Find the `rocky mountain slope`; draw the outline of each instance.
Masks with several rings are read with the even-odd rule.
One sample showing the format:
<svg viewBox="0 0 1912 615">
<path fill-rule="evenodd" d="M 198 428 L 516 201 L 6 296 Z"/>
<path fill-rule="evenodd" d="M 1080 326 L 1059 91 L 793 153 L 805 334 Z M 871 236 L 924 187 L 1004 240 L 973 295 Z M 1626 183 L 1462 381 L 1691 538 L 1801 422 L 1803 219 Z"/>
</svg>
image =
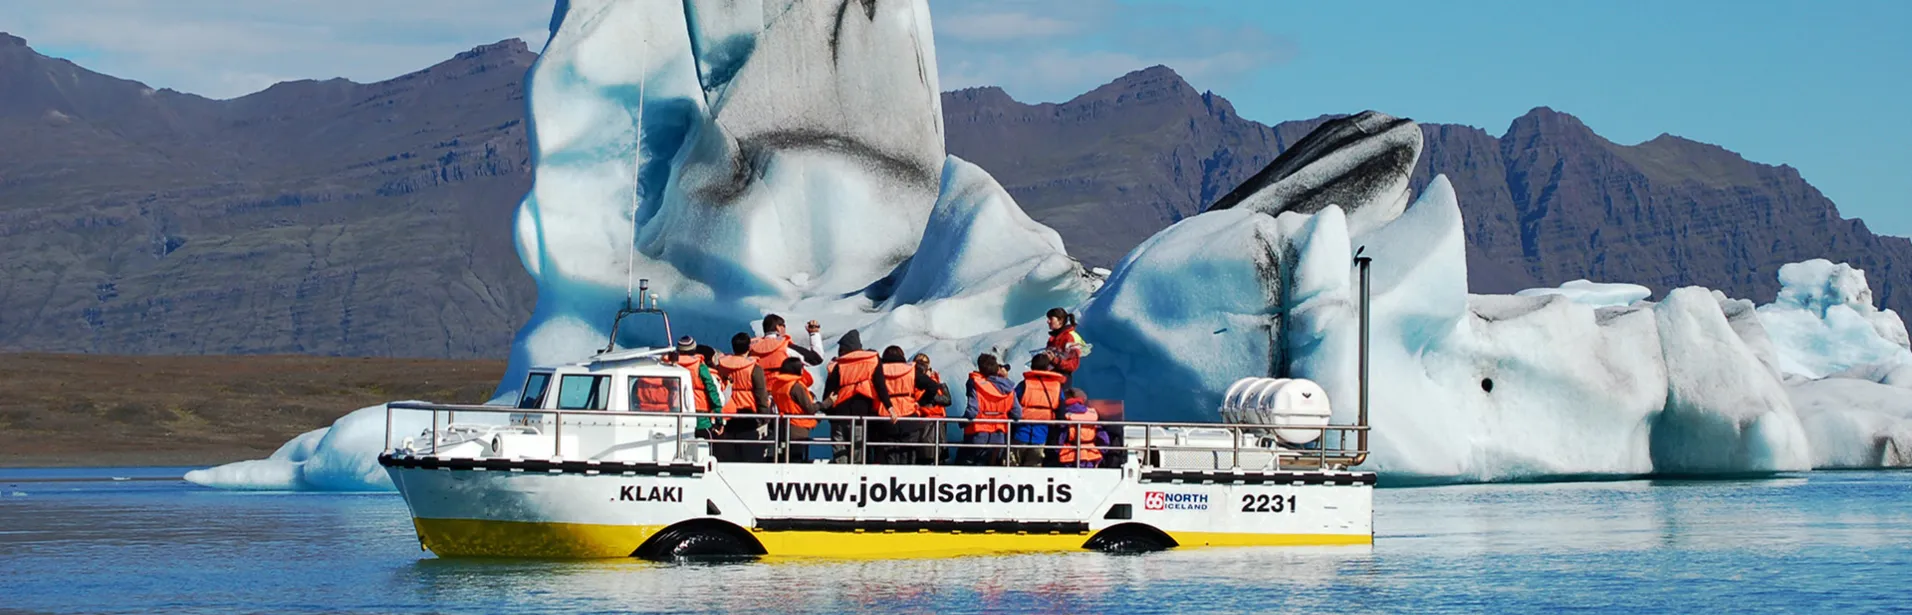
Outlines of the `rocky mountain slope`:
<svg viewBox="0 0 1912 615">
<path fill-rule="evenodd" d="M 536 292 L 517 261 L 508 220 L 530 182 L 522 81 L 535 55 L 516 40 L 483 46 L 427 69 L 371 85 L 340 80 L 287 82 L 248 96 L 221 102 L 114 78 L 36 53 L 18 38 L 0 34 L 0 253 L 0 349 L 163 354 L 284 353 L 500 358 L 532 307 Z M 1847 261 L 1868 270 L 1875 291 L 1890 308 L 1912 308 L 1905 263 L 1912 263 L 1912 241 L 1871 234 L 1858 220 L 1848 220 L 1790 167 L 1755 164 L 1718 147 L 1666 136 L 1633 147 L 1610 143 L 1567 114 L 1536 108 L 1497 137 L 1475 127 L 1422 124 L 1427 138 L 1416 189 L 1437 172 L 1452 177 L 1466 217 L 1471 282 L 1476 292 L 1502 292 L 1582 278 L 1643 283 L 1657 290 L 1697 283 L 1764 302 L 1777 291 L 1777 265 L 1816 256 Z M 1111 266 L 1141 239 L 1208 206 L 1326 118 L 1266 125 L 1241 118 L 1226 99 L 1196 90 L 1168 68 L 1142 69 L 1063 104 L 1026 105 L 993 87 L 943 94 L 948 150 L 989 170 L 1035 218 L 1058 229 L 1073 254 L 1092 265 Z"/>
<path fill-rule="evenodd" d="M 529 182 L 521 80 L 535 55 L 517 40 L 475 49 L 433 67 L 372 85 L 341 80 L 288 82 L 235 100 L 212 100 L 106 76 L 36 53 L 17 37 L 0 36 L 0 144 L 0 230 L 0 348 L 115 353 L 297 353 L 418 356 L 502 356 L 536 296 L 516 259 L 507 221 Z"/>
<path fill-rule="evenodd" d="M 1435 173 L 1449 175 L 1466 218 L 1470 283 L 1474 292 L 1504 292 L 1584 278 L 1640 283 L 1660 293 L 1677 286 L 1702 285 L 1763 303 L 1778 291 L 1777 268 L 1784 263 L 1823 257 L 1864 268 L 1881 302 L 1902 312 L 1912 307 L 1912 240 L 1872 234 L 1861 221 L 1841 218 L 1835 205 L 1788 167 L 1753 163 L 1723 148 L 1667 135 L 1631 147 L 1606 140 L 1570 115 L 1539 107 L 1516 119 L 1499 138 L 1475 127 L 1424 123 L 1425 147 L 1413 185 L 1417 193 Z M 998 88 L 968 89 L 944 94 L 949 151 L 989 170 L 1033 217 L 1059 230 L 1072 253 L 1092 264 L 1111 267 L 1129 247 L 1154 231 L 1202 210 L 1328 117 L 1266 125 L 1238 117 L 1227 100 L 1195 89 L 1166 67 L 1142 69 L 1065 103 L 1033 105 L 1016 102 Z"/>
</svg>

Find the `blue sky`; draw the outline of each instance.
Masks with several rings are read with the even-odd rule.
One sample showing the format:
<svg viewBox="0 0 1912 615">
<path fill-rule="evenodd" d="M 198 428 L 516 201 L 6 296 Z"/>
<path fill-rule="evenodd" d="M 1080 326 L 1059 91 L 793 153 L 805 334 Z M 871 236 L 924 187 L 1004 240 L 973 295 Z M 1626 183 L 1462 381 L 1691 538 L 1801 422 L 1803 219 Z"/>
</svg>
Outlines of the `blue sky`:
<svg viewBox="0 0 1912 615">
<path fill-rule="evenodd" d="M 1424 121 L 1469 124 L 1499 135 L 1514 118 L 1540 105 L 1576 115 L 1609 140 L 1635 144 L 1664 132 L 1724 146 L 1757 162 L 1793 165 L 1851 216 L 1862 217 L 1876 231 L 1912 237 L 1912 198 L 1898 180 L 1912 162 L 1912 28 L 1912 0 L 1846 0 L 1818 3 L 1753 0 L 1515 2 L 1490 0 L 1445 3 L 1374 0 L 1359 3 L 1258 0 L 931 0 L 943 87 L 1001 85 L 1021 101 L 1062 101 L 1139 67 L 1163 63 L 1232 101 L 1243 116 L 1268 123 L 1371 108 Z M 541 45 L 550 5 L 527 0 L 288 0 L 279 2 L 87 0 L 7 1 L 0 28 L 28 39 L 38 49 L 113 75 L 216 97 L 238 96 L 284 79 L 343 77 L 369 82 L 415 70 L 476 45 L 516 36 Z"/>
</svg>

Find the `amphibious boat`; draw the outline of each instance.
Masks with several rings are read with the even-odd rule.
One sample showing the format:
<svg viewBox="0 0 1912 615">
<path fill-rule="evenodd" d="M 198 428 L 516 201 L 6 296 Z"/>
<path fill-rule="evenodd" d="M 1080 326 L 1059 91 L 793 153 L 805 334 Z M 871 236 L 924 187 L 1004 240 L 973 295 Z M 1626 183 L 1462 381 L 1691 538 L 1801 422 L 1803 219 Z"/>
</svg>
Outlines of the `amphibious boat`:
<svg viewBox="0 0 1912 615">
<path fill-rule="evenodd" d="M 1363 283 L 1360 407 L 1355 425 L 1331 425 L 1327 394 L 1310 381 L 1245 377 L 1229 389 L 1219 410 L 1226 423 L 1098 422 L 1112 436 L 1098 468 L 947 465 L 943 452 L 971 446 L 952 442 L 903 446 L 936 447 L 927 466 L 865 463 L 866 442 L 830 442 L 826 428 L 806 446 L 848 448 L 847 462 L 815 461 L 728 462 L 712 458 L 712 442 L 698 435 L 697 419 L 735 417 L 694 412 L 691 372 L 662 360 L 671 350 L 668 316 L 647 290 L 617 315 L 611 335 L 627 315 L 661 316 L 665 343 L 661 348 L 614 348 L 575 363 L 530 369 L 515 405 L 389 404 L 385 452 L 378 457 L 409 507 L 421 546 L 440 556 L 673 559 L 707 557 L 903 557 L 1076 550 L 1127 552 L 1209 546 L 1372 544 L 1372 473 L 1355 470 L 1366 458 L 1366 259 L 1358 259 Z M 661 385 L 675 392 L 669 411 L 634 410 L 638 388 Z M 393 442 L 395 422 L 421 423 L 428 414 L 431 427 Z M 909 418 L 946 430 L 961 418 Z M 859 417 L 813 417 L 861 423 Z"/>
</svg>

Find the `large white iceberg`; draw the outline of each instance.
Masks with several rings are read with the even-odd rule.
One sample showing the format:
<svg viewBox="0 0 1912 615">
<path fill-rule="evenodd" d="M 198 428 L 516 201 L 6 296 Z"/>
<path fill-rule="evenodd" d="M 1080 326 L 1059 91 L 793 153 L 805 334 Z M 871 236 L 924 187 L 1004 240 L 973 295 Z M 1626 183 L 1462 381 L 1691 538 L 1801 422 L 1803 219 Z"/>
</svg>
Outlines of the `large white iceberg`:
<svg viewBox="0 0 1912 615">
<path fill-rule="evenodd" d="M 201 485 L 230 489 L 263 490 L 387 491 L 394 490 L 390 478 L 375 459 L 384 450 L 387 425 L 386 406 L 382 404 L 357 410 L 337 420 L 332 426 L 307 432 L 286 443 L 266 459 L 239 462 L 188 472 L 183 478 Z M 395 441 L 430 428 L 430 414 L 419 412 L 398 412 L 393 414 L 391 428 Z"/>
<path fill-rule="evenodd" d="M 1899 315 L 1891 310 L 1877 310 L 1863 271 L 1821 259 L 1784 265 L 1778 273 L 1782 288 L 1774 302 L 1758 308 L 1760 321 L 1778 348 L 1779 368 L 1785 372 L 1809 378 L 1822 378 L 1857 368 L 1869 375 L 1883 368 L 1888 375 L 1893 367 L 1912 365 L 1907 330 Z"/>
<path fill-rule="evenodd" d="M 610 321 L 636 278 L 649 279 L 679 329 L 717 346 L 768 312 L 822 321 L 831 337 L 855 327 L 867 343 L 929 353 L 947 377 L 960 377 L 983 351 L 1021 363 L 1046 340 L 1041 314 L 1051 306 L 1073 306 L 1094 349 L 1076 378 L 1094 397 L 1125 400 L 1130 419 L 1213 420 L 1224 387 L 1245 375 L 1316 378 L 1332 393 L 1339 422 L 1355 418 L 1356 251 L 1373 259 L 1373 467 L 1391 480 L 1478 481 L 1657 474 L 1714 475 L 1904 464 L 1912 442 L 1912 389 L 1912 358 L 1898 315 L 1874 308 L 1860 272 L 1821 261 L 1786 267 L 1779 301 L 1759 308 L 1700 288 L 1676 289 L 1654 304 L 1643 286 L 1581 282 L 1509 296 L 1468 295 L 1460 207 L 1446 178 L 1437 176 L 1411 204 L 1408 183 L 1423 144 L 1415 123 L 1370 112 L 1326 123 L 1216 205 L 1147 239 L 1102 279 L 1068 257 L 1058 234 L 1029 218 L 988 172 L 944 153 L 935 61 L 926 2 L 807 1 L 559 2 L 547 47 L 529 76 L 535 182 L 514 219 L 520 257 L 541 292 L 535 313 L 518 335 L 498 398 L 513 396 L 531 365 L 578 361 L 605 345 Z M 374 457 L 383 445 L 383 408 L 374 406 L 295 440 L 269 458 L 190 473 L 194 482 L 228 488 L 389 489 Z M 656 344 L 662 336 L 641 326 L 624 328 L 622 345 Z M 427 427 L 414 416 L 394 427 L 403 436 Z"/>
</svg>

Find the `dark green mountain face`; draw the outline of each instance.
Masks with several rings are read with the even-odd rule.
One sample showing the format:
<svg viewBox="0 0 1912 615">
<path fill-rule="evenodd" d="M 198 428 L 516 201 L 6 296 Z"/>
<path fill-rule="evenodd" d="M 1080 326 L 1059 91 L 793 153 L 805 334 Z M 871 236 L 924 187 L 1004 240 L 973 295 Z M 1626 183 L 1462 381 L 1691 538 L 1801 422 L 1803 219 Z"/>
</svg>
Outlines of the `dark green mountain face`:
<svg viewBox="0 0 1912 615">
<path fill-rule="evenodd" d="M 522 79 L 536 56 L 515 40 L 475 49 L 429 68 L 380 83 L 299 81 L 224 102 L 148 87 L 38 54 L 9 35 L 0 47 L 0 349 L 146 354 L 281 353 L 500 358 L 535 303 L 535 289 L 517 261 L 511 230 L 512 212 L 531 184 Z M 1887 307 L 1912 307 L 1901 263 L 1912 262 L 1912 241 L 1873 235 L 1858 220 L 1847 220 L 1792 169 L 1751 163 L 1724 149 L 1668 136 L 1630 147 L 1610 143 L 1570 116 L 1542 108 L 1517 119 L 1502 137 L 1466 126 L 1422 124 L 1425 142 L 1412 187 L 1416 194 L 1436 172 L 1452 178 L 1466 219 L 1471 287 L 1476 292 L 1503 292 L 1583 278 L 1643 283 L 1658 291 L 1694 283 L 1763 302 L 1774 296 L 1778 265 L 1820 256 L 1864 268 Z M 1059 230 L 1072 254 L 1093 266 L 1111 266 L 1142 238 L 1212 205 L 1331 117 L 1266 125 L 1240 118 L 1226 99 L 1194 89 L 1167 67 L 1140 70 L 1063 104 L 1025 105 L 992 87 L 943 94 L 948 150 L 989 170 L 1033 217 Z"/>
</svg>

